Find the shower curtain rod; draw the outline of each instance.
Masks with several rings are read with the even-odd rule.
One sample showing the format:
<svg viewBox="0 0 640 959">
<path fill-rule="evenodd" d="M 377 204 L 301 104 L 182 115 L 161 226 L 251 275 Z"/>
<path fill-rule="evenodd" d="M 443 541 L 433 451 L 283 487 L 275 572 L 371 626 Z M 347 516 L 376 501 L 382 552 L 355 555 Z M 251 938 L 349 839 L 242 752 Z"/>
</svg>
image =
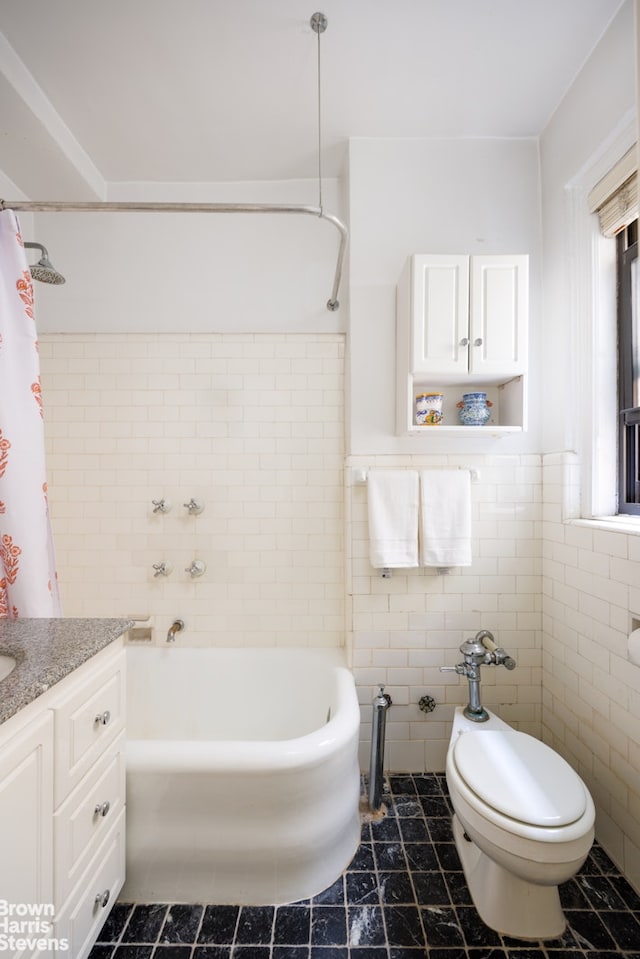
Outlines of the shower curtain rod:
<svg viewBox="0 0 640 959">
<path fill-rule="evenodd" d="M 326 220 L 334 225 L 340 234 L 340 241 L 332 291 L 331 296 L 326 305 L 328 310 L 335 311 L 339 308 L 338 292 L 340 285 L 348 235 L 347 227 L 341 220 L 318 207 L 290 204 L 205 203 L 179 202 L 167 202 L 149 203 L 125 201 L 52 201 L 0 200 L 0 210 L 8 209 L 25 212 L 70 212 L 74 213 L 91 212 L 160 212 L 183 213 L 199 212 L 206 213 L 229 213 L 302 214 L 314 216 Z"/>
</svg>

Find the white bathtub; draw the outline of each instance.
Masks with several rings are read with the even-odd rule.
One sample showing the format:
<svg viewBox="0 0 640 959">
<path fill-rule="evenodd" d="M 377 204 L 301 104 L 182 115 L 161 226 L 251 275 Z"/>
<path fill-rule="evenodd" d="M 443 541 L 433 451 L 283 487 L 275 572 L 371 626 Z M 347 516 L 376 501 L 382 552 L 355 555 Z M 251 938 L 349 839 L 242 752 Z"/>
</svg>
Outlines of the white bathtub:
<svg viewBox="0 0 640 959">
<path fill-rule="evenodd" d="M 128 649 L 127 786 L 127 878 L 120 898 L 131 901 L 265 904 L 290 902 L 312 896 L 330 885 L 350 861 L 360 840 L 357 745 L 360 716 L 353 677 L 345 666 L 342 649 L 185 649 L 178 646 Z"/>
</svg>

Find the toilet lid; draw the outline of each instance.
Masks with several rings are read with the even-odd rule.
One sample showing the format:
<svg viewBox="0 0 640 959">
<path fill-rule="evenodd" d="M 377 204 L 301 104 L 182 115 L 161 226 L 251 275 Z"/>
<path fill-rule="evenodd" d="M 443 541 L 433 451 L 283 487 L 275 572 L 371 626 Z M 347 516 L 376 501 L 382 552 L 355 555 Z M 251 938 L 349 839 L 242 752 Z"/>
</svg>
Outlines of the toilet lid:
<svg viewBox="0 0 640 959">
<path fill-rule="evenodd" d="M 529 735 L 512 730 L 506 731 L 487 730 L 467 732 L 459 736 L 454 746 L 453 754 L 458 772 L 469 787 L 485 803 L 506 816 L 534 826 L 559 827 L 574 822 L 582 816 L 586 808 L 585 788 L 580 778 L 564 759 L 543 743 Z"/>
</svg>

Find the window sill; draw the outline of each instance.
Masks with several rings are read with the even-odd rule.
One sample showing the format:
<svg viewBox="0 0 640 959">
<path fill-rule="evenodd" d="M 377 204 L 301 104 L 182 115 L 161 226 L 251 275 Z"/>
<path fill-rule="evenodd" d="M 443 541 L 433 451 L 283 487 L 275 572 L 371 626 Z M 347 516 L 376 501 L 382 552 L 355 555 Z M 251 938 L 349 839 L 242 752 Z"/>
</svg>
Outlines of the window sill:
<svg viewBox="0 0 640 959">
<path fill-rule="evenodd" d="M 567 522 L 572 525 L 588 527 L 627 534 L 640 536 L 640 516 L 636 517 L 629 515 L 624 515 L 620 514 L 616 516 L 572 519 Z"/>
</svg>

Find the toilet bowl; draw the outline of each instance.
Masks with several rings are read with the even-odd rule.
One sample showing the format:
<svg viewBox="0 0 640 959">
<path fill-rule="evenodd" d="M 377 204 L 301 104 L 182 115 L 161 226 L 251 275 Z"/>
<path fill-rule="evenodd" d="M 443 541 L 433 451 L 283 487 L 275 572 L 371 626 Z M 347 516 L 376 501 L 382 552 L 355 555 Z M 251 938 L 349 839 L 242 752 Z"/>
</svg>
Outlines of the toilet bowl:
<svg viewBox="0 0 640 959">
<path fill-rule="evenodd" d="M 514 730 L 492 713 L 483 724 L 468 720 L 457 707 L 446 762 L 446 778 L 454 811 L 453 824 L 454 837 L 472 899 L 484 923 L 500 933 L 523 939 L 553 939 L 563 934 L 567 923 L 560 904 L 558 884 L 569 880 L 582 866 L 594 840 L 595 809 L 591 796 L 581 778 L 558 754 L 537 739 Z"/>
</svg>

